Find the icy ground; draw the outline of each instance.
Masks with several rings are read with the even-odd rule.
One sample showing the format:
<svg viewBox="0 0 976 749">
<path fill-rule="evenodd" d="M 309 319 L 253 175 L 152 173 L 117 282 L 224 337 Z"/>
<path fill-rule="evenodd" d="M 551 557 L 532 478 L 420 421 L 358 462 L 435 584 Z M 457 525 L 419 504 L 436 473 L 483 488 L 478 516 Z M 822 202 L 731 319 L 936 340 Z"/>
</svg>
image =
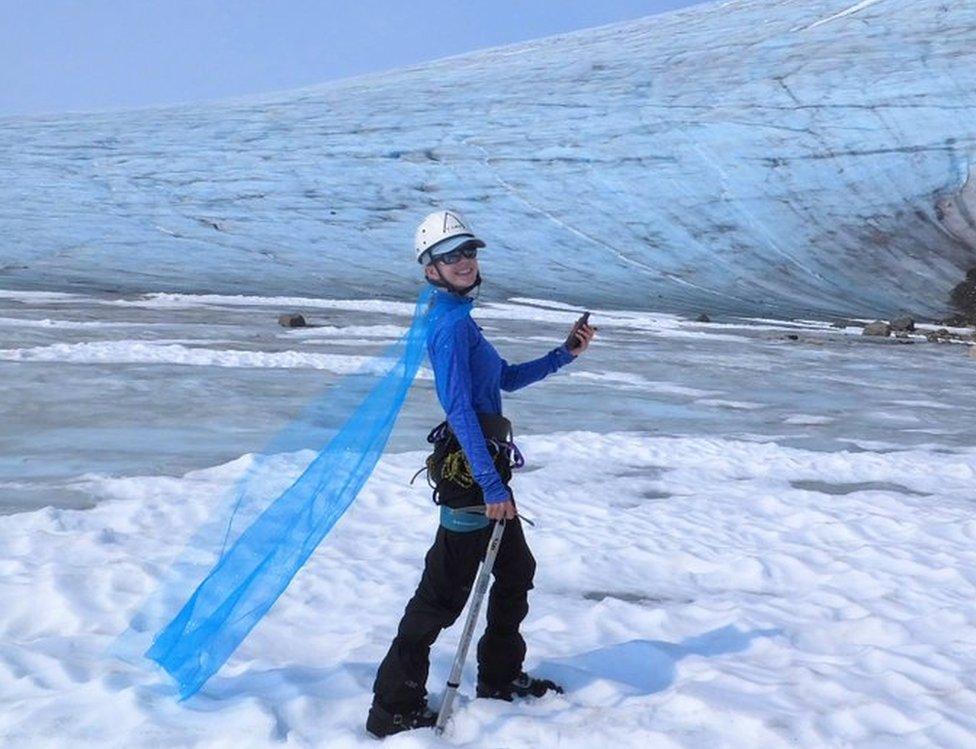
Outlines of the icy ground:
<svg viewBox="0 0 976 749">
<path fill-rule="evenodd" d="M 592 352 L 552 379 L 506 400 L 529 463 L 514 482 L 540 568 L 526 625 L 530 669 L 563 681 L 568 693 L 529 706 L 466 699 L 443 740 L 426 731 L 389 740 L 385 746 L 614 747 L 972 747 L 976 741 L 976 521 L 972 516 L 976 455 L 976 407 L 968 396 L 974 363 L 963 346 L 869 341 L 822 323 L 722 319 L 709 326 L 651 313 L 593 310 L 601 335 Z M 0 407 L 3 413 L 0 486 L 8 511 L 50 503 L 63 505 L 0 516 L 0 744 L 6 746 L 376 746 L 362 732 L 373 674 L 413 587 L 436 521 L 426 488 L 406 483 L 423 459 L 422 438 L 434 415 L 429 379 L 419 379 L 388 453 L 358 500 L 231 661 L 198 696 L 180 705 L 166 677 L 126 658 L 139 639 L 119 636 L 255 450 L 311 397 L 406 325 L 409 304 L 185 296 L 102 297 L 4 292 L 0 297 Z M 559 341 L 576 312 L 550 302 L 489 298 L 476 315 L 503 355 L 518 361 Z M 429 685 L 436 702 L 456 644 L 456 628 L 437 642 Z M 320 327 L 288 332 L 274 324 L 278 312 L 301 310 Z M 283 480 L 299 472 L 311 453 L 282 455 Z M 470 667 L 461 692 L 473 695 Z"/>
</svg>

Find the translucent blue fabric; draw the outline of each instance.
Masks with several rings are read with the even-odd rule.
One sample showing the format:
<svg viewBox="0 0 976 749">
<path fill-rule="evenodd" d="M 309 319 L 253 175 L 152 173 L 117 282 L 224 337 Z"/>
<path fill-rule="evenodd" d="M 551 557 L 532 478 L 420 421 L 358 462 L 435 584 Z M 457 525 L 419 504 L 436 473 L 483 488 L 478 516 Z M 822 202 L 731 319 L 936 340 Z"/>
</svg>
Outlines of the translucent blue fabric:
<svg viewBox="0 0 976 749">
<path fill-rule="evenodd" d="M 337 386 L 337 391 L 365 392 L 328 442 L 297 480 L 256 516 L 246 510 L 250 476 L 261 474 L 252 470 L 238 489 L 236 503 L 219 531 L 223 538 L 213 540 L 222 547 L 218 560 L 181 609 L 157 635 L 147 654 L 177 680 L 181 699 L 191 696 L 218 670 L 279 597 L 306 560 L 354 500 L 380 458 L 409 389 L 425 355 L 428 326 L 440 315 L 455 313 L 443 305 L 432 305 L 433 288 L 426 288 L 419 297 L 411 328 L 394 344 L 372 361 L 365 372 L 353 377 L 354 387 Z M 241 531 L 235 530 L 249 514 L 255 518 Z"/>
</svg>

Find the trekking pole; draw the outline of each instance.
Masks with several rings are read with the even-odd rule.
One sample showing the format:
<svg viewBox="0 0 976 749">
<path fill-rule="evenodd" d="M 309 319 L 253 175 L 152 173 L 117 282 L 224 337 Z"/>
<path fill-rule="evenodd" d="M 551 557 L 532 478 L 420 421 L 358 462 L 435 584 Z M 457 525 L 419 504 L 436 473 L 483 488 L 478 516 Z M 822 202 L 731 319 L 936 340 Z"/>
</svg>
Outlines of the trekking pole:
<svg viewBox="0 0 976 749">
<path fill-rule="evenodd" d="M 453 705 L 460 683 L 462 671 L 491 573 L 505 527 L 505 520 L 497 520 L 488 543 L 486 554 L 476 580 L 467 617 L 441 704 L 435 728 L 437 734 L 443 733 Z"/>
</svg>

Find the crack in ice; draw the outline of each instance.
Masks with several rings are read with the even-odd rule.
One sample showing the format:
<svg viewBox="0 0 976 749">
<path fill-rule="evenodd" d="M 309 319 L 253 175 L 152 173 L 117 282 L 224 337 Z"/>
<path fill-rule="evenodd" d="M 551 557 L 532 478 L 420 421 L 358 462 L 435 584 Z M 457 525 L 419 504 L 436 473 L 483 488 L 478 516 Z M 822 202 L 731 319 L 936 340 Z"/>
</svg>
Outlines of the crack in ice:
<svg viewBox="0 0 976 749">
<path fill-rule="evenodd" d="M 830 22 L 856 13 L 882 1 L 883 0 L 863 0 L 844 10 L 805 26 L 798 26 L 791 29 L 791 32 L 795 32 L 809 30 Z"/>
</svg>

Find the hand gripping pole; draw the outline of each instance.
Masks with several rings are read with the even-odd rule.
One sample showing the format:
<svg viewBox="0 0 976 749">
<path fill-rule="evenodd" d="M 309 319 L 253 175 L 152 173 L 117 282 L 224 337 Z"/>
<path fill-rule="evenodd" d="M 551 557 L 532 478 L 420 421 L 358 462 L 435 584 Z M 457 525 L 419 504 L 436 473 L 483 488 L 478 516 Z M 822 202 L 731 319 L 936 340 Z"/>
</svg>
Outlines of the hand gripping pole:
<svg viewBox="0 0 976 749">
<path fill-rule="evenodd" d="M 440 708 L 435 729 L 436 733 L 442 733 L 450 716 L 461 678 L 463 668 L 486 591 L 505 527 L 505 520 L 497 520 L 487 546 L 487 550 L 474 586 L 468 613 Z"/>
</svg>

